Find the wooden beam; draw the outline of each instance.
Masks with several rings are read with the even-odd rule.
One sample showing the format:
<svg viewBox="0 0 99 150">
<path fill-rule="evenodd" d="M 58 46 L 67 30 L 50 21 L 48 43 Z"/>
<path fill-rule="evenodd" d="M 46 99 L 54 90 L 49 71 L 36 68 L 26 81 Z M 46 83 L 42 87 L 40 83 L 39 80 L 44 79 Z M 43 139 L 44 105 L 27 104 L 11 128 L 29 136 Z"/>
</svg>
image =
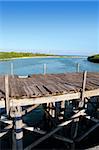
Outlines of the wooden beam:
<svg viewBox="0 0 99 150">
<path fill-rule="evenodd" d="M 40 130 L 40 128 L 38 128 L 30 127 L 24 124 L 23 128 L 30 131 L 38 133 L 43 135 L 46 134 L 46 131 Z"/>
<path fill-rule="evenodd" d="M 5 127 L 5 128 L 0 130 L 0 132 L 6 132 L 14 126 L 11 124 Z"/>
<path fill-rule="evenodd" d="M 40 105 L 38 104 L 39 105 L 35 105 L 31 106 L 23 111 L 22 110 L 22 115 L 25 115 L 35 109 Z"/>
<path fill-rule="evenodd" d="M 46 131 L 36 129 L 33 127 L 24 126 L 23 128 L 30 131 L 35 132 L 42 135 L 46 134 Z M 56 134 L 55 135 L 54 133 L 53 138 L 63 141 L 70 143 L 72 143 L 74 142 L 70 139 Z"/>
<path fill-rule="evenodd" d="M 6 111 L 7 117 L 9 114 L 10 105 L 9 98 L 9 86 L 8 77 L 9 79 L 8 75 L 5 75 L 5 95 L 6 99 L 5 100 Z"/>
<path fill-rule="evenodd" d="M 40 105 L 38 104 L 39 105 L 35 105 L 31 106 L 28 108 L 22 111 L 21 114 L 22 116 L 25 115 L 35 109 Z M 10 109 L 10 115 L 12 118 L 15 117 L 14 111 L 16 111 L 14 109 L 16 108 L 12 107 Z"/>
<path fill-rule="evenodd" d="M 53 135 L 54 138 L 62 141 L 67 142 L 72 144 L 73 142 L 74 141 L 70 139 L 56 134 Z"/>
<path fill-rule="evenodd" d="M 96 124 L 92 127 L 85 133 L 83 135 L 76 139 L 76 142 L 80 142 L 82 140 L 87 136 L 94 130 L 98 127 L 99 127 L 99 123 Z"/>
<path fill-rule="evenodd" d="M 11 129 L 13 125 L 11 124 L 7 126 L 2 130 L 0 131 L 1 133 L 0 134 L 0 138 L 7 134 L 9 130 L 10 129 Z"/>
<path fill-rule="evenodd" d="M 30 127 L 23 123 L 22 124 L 22 128 L 23 128 L 30 131 L 35 132 L 39 134 L 43 134 L 42 135 L 46 134 L 46 131 L 44 131 L 39 128 Z M 2 130 L 1 129 L 0 133 L 1 131 L 0 136 L 1 137 L 8 133 L 9 129 L 10 129 L 14 126 L 11 124 L 7 126 Z M 13 131 L 12 130 L 12 132 L 13 132 Z M 14 140 L 15 140 L 15 139 L 14 138 Z M 14 143 L 15 143 L 15 142 L 14 141 Z"/>
<path fill-rule="evenodd" d="M 1 115 L 0 122 L 2 122 L 8 124 L 12 124 L 14 122 L 12 120 L 8 119 L 6 118 L 8 117 L 2 116 Z"/>
<path fill-rule="evenodd" d="M 79 118 L 75 118 L 72 123 L 71 128 L 71 138 L 74 140 L 76 137 L 78 132 L 79 122 Z"/>
<path fill-rule="evenodd" d="M 99 145 L 98 145 L 85 149 L 88 150 L 99 150 Z"/>
<path fill-rule="evenodd" d="M 55 129 L 49 133 L 48 133 L 44 136 L 39 139 L 30 145 L 26 148 L 24 149 L 27 150 L 31 150 L 31 149 L 39 144 L 51 136 L 55 133 L 62 128 L 62 125 L 59 126 Z M 65 124 L 69 124 L 72 120 L 68 121 L 66 121 Z"/>
<path fill-rule="evenodd" d="M 94 118 L 90 116 L 86 116 L 84 117 L 96 123 L 99 123 L 99 119 Z"/>
<path fill-rule="evenodd" d="M 0 134 L 0 138 L 4 136 L 4 135 L 8 133 L 8 131 L 6 131 L 1 133 Z"/>
<path fill-rule="evenodd" d="M 77 118 L 77 117 L 86 115 L 85 110 L 86 109 L 83 109 L 79 111 L 70 118 Z"/>
<path fill-rule="evenodd" d="M 10 101 L 10 106 L 24 106 L 37 104 L 41 104 L 53 102 L 66 101 L 80 99 L 81 95 L 81 93 L 79 92 L 75 93 L 71 93 L 62 95 L 52 96 L 41 97 L 35 98 L 23 98 L 17 99 L 11 98 Z M 99 96 L 99 87 L 98 89 L 87 91 L 84 92 L 84 97 L 86 97 Z M 0 108 L 5 108 L 5 102 L 4 100 L 0 100 Z"/>
<path fill-rule="evenodd" d="M 79 125 L 77 120 L 75 123 L 76 118 L 75 120 L 74 118 L 75 126 L 75 131 L 73 137 L 73 139 L 75 139 L 77 135 Z"/>
<path fill-rule="evenodd" d="M 48 133 L 44 136 L 39 139 L 24 149 L 25 150 L 30 150 L 45 140 L 54 134 L 62 128 L 62 127 L 67 125 L 73 121 L 73 119 L 71 119 L 71 118 L 75 118 L 73 117 L 74 115 L 69 119 L 71 120 L 69 120 L 64 122 L 58 125 L 55 129 Z M 77 114 L 79 113 L 80 116 L 80 110 Z"/>
</svg>

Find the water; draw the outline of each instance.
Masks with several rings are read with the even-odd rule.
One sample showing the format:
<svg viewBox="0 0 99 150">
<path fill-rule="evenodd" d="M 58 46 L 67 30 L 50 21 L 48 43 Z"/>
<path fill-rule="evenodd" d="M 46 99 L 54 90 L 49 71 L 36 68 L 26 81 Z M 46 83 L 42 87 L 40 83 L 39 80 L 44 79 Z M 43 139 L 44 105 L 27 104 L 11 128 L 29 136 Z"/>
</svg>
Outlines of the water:
<svg viewBox="0 0 99 150">
<path fill-rule="evenodd" d="M 81 64 L 80 65 L 80 71 L 82 71 L 86 70 L 92 72 L 99 72 L 99 64 L 92 63 L 86 60 L 88 59 L 84 57 L 80 58 L 36 58 L 20 59 L 16 59 L 8 61 L 0 61 L 0 74 L 11 74 L 11 63 L 13 63 L 14 73 L 14 74 L 19 75 L 27 75 L 43 73 L 43 67 L 45 63 L 47 66 L 47 73 L 60 73 L 71 72 L 75 72 L 77 67 L 77 63 Z M 34 124 L 33 123 L 37 125 L 41 120 L 44 114 L 42 108 L 38 108 L 36 109 L 24 117 L 23 118 L 24 122 L 28 123 L 30 125 Z M 66 148 L 65 142 L 64 145 L 63 143 L 52 138 L 52 139 L 50 138 L 42 144 L 41 142 L 40 149 L 42 145 L 43 146 L 42 149 L 46 149 L 44 148 L 48 149 L 49 146 L 51 146 L 50 149 L 56 149 L 60 148 L 61 149 L 63 145 L 63 147 L 65 150 Z M 11 139 L 11 135 L 9 133 L 8 136 L 10 135 L 10 137 L 4 138 L 4 141 L 2 141 L 3 149 L 5 148 L 3 147 L 9 147 L 10 144 L 11 146 L 11 141 L 8 140 Z M 26 134 L 27 139 L 24 139 L 24 145 L 26 144 L 30 141 L 32 143 L 34 141 L 31 141 L 34 137 L 33 138 L 33 134 L 29 135 Z M 95 141 L 92 139 L 97 139 L 92 137 L 91 139 L 85 143 L 85 140 L 83 145 L 83 143 L 80 143 L 77 148 L 79 149 L 79 146 L 81 145 L 80 149 L 82 147 L 83 147 L 88 144 L 89 141 Z M 98 132 L 99 128 L 94 135 L 96 136 Z M 57 143 L 58 141 L 58 145 Z M 47 148 L 46 147 L 47 144 Z M 92 145 L 92 142 L 91 143 Z M 54 148 L 55 147 L 57 148 Z"/>
<path fill-rule="evenodd" d="M 97 64 L 87 61 L 87 58 L 83 57 L 79 58 L 34 58 L 20 59 L 16 59 L 8 61 L 0 61 L 0 74 L 11 74 L 11 63 L 13 63 L 13 68 L 14 68 L 13 70 L 14 74 L 19 75 L 26 75 L 37 74 L 41 74 L 45 71 L 43 71 L 44 64 L 48 65 L 47 66 L 47 73 L 60 73 L 71 72 L 75 72 L 77 67 L 76 67 L 78 62 L 80 65 L 80 71 L 82 71 L 86 70 L 90 72 L 99 72 L 99 64 Z"/>
</svg>

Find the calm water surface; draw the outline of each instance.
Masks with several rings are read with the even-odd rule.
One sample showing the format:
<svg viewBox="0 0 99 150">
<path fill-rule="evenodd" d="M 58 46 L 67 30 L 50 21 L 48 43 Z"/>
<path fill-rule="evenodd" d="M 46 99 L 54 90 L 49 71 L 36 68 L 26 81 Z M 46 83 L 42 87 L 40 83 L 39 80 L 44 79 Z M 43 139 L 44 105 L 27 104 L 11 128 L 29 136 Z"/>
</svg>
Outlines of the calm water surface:
<svg viewBox="0 0 99 150">
<path fill-rule="evenodd" d="M 0 74 L 11 74 L 11 63 L 13 63 L 14 70 L 14 74 L 21 75 L 27 75 L 43 73 L 43 67 L 45 63 L 47 66 L 47 73 L 60 73 L 71 72 L 75 72 L 77 67 L 76 67 L 78 62 L 80 65 L 80 71 L 82 71 L 86 70 L 92 72 L 92 71 L 97 72 L 99 72 L 99 64 L 92 63 L 87 61 L 87 58 L 83 58 L 85 57 L 81 58 L 35 58 L 21 59 L 17 59 L 9 61 L 1 61 L 0 64 Z M 30 125 L 34 123 L 33 122 L 36 124 L 40 121 L 44 114 L 42 108 L 38 108 L 23 118 L 26 123 L 28 122 Z M 40 143 L 42 144 L 40 146 L 44 145 L 43 149 L 46 148 L 46 145 L 51 145 L 53 146 L 49 149 L 57 149 L 62 147 L 62 145 L 65 150 L 66 148 L 65 143 L 63 146 L 63 143 L 58 141 L 58 143 L 57 145 L 57 141 L 54 140 L 50 138 L 48 142 L 44 141 L 44 144 Z M 32 144 L 31 140 L 33 136 L 34 135 L 30 135 L 26 137 L 28 138 L 24 140 L 24 143 L 28 143 L 29 140 Z M 4 146 L 6 145 L 8 149 L 9 144 L 11 144 L 8 139 L 4 140 L 2 142 Z M 54 147 L 58 147 L 59 148 L 54 148 Z M 94 139 L 96 139 L 95 137 Z M 97 132 L 98 134 L 98 131 Z M 96 137 L 96 134 L 95 135 Z M 88 144 L 88 141 L 87 142 Z"/>
<path fill-rule="evenodd" d="M 60 73 L 71 72 L 75 72 L 77 67 L 76 67 L 78 62 L 80 65 L 80 71 L 82 71 L 86 70 L 90 72 L 99 72 L 99 64 L 92 63 L 87 61 L 87 58 L 81 57 L 83 58 L 34 58 L 20 59 L 16 59 L 8 61 L 0 61 L 0 74 L 11 74 L 11 63 L 13 63 L 13 68 L 14 74 L 19 75 L 25 75 L 38 74 L 42 74 L 43 72 L 43 67 L 45 63 L 47 66 L 47 73 Z"/>
</svg>

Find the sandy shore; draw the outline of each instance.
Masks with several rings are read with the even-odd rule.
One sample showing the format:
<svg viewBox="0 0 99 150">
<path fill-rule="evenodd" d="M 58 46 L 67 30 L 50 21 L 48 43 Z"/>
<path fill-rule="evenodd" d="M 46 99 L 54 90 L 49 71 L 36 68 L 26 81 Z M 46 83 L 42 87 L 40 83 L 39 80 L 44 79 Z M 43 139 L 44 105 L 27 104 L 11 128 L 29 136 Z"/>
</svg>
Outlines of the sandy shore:
<svg viewBox="0 0 99 150">
<path fill-rule="evenodd" d="M 15 57 L 17 58 L 12 58 L 0 59 L 0 61 L 6 61 L 19 59 L 23 59 L 36 58 L 87 58 L 87 56 L 35 56 L 31 57 L 17 57 L 19 58 Z"/>
</svg>

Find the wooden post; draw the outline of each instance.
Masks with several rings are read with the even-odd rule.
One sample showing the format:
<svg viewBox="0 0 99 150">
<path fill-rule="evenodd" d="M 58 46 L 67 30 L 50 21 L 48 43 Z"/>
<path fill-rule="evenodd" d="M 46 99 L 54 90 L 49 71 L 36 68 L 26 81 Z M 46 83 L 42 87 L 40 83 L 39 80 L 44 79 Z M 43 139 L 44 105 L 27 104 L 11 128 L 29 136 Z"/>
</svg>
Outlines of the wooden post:
<svg viewBox="0 0 99 150">
<path fill-rule="evenodd" d="M 73 137 L 73 139 L 75 139 L 77 135 L 79 125 L 78 120 L 79 122 L 79 118 L 75 118 L 77 119 L 74 119 L 75 125 L 75 129 Z"/>
<path fill-rule="evenodd" d="M 55 115 L 55 103 L 51 104 L 53 105 L 52 116 L 54 119 Z"/>
<path fill-rule="evenodd" d="M 45 63 L 44 65 L 44 75 L 45 75 L 47 71 L 47 67 Z"/>
<path fill-rule="evenodd" d="M 17 150 L 16 147 L 16 139 L 14 129 L 14 125 L 13 123 L 12 135 L 12 150 Z"/>
<path fill-rule="evenodd" d="M 14 74 L 13 69 L 13 63 L 11 63 L 11 75 L 13 75 Z"/>
<path fill-rule="evenodd" d="M 22 115 L 21 111 L 22 113 L 21 107 L 17 106 L 19 107 L 16 107 L 15 112 L 14 116 L 15 115 L 14 121 L 14 125 L 15 133 L 14 132 L 15 138 L 13 137 L 12 141 L 13 140 L 15 139 L 17 141 L 13 141 L 13 144 L 17 143 L 16 144 L 16 150 L 23 150 L 23 142 L 22 141 L 23 135 L 22 126 L 23 128 L 22 119 Z M 13 147 L 15 147 L 14 145 Z"/>
<path fill-rule="evenodd" d="M 8 75 L 5 75 L 5 98 L 6 96 L 5 100 L 6 110 L 7 117 L 9 114 L 10 105 L 9 96 L 9 88 Z"/>
<path fill-rule="evenodd" d="M 71 150 L 75 150 L 75 143 L 74 141 L 71 145 L 71 149 L 70 147 Z"/>
<path fill-rule="evenodd" d="M 79 72 L 79 69 L 80 65 L 81 64 L 77 63 L 76 70 L 76 72 Z"/>
<path fill-rule="evenodd" d="M 49 104 L 50 103 L 46 103 L 47 109 L 46 109 L 48 112 L 49 108 L 48 110 Z"/>
<path fill-rule="evenodd" d="M 55 108 L 54 103 L 48 103 L 50 104 L 50 108 L 49 113 L 52 117 L 55 117 L 55 110 L 54 106 Z"/>
<path fill-rule="evenodd" d="M 72 101 L 65 101 L 65 113 L 64 111 L 65 116 L 64 114 L 65 119 L 69 119 L 69 118 L 71 115 L 73 108 Z"/>
<path fill-rule="evenodd" d="M 52 117 L 52 103 L 49 103 L 49 113 Z"/>
<path fill-rule="evenodd" d="M 81 109 L 84 105 L 84 97 L 85 87 L 86 83 L 87 71 L 85 71 L 83 75 L 83 86 L 81 96 L 81 101 L 79 102 L 79 106 Z"/>
<path fill-rule="evenodd" d="M 63 115 L 62 118 L 63 119 L 64 119 L 65 111 L 65 101 L 61 101 L 61 114 Z"/>
<path fill-rule="evenodd" d="M 78 128 L 79 124 L 78 121 L 79 123 L 79 118 L 75 118 L 73 122 L 72 121 L 71 130 L 71 137 L 73 140 L 74 141 L 77 136 Z M 75 143 L 73 143 L 72 147 L 74 148 Z"/>
<path fill-rule="evenodd" d="M 60 102 L 55 102 L 55 115 L 57 121 L 60 111 Z"/>
</svg>

